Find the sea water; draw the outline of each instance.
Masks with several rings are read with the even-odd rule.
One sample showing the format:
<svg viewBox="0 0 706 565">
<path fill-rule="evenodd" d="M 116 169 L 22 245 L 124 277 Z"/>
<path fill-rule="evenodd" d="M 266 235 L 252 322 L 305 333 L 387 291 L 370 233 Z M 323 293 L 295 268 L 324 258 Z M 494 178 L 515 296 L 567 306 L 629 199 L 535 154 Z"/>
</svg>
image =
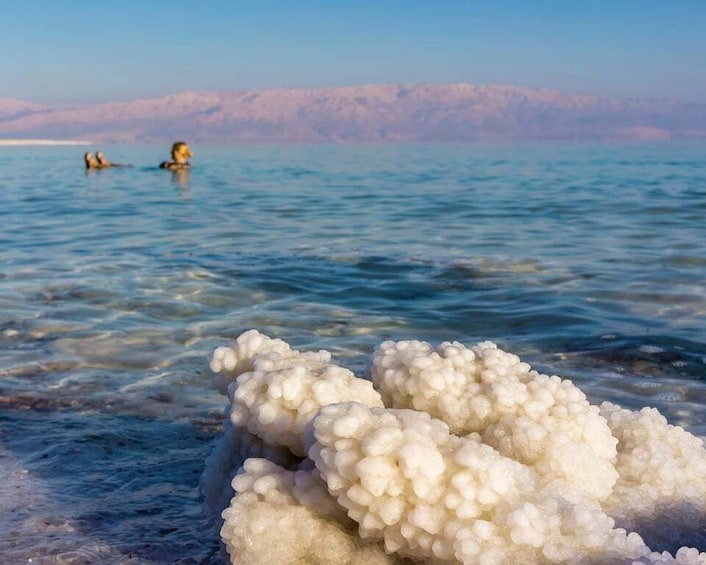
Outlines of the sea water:
<svg viewBox="0 0 706 565">
<path fill-rule="evenodd" d="M 102 147 L 108 158 L 134 167 L 85 172 L 80 147 L 0 147 L 0 553 L 3 563 L 222 563 L 218 537 L 197 488 L 205 461 L 220 437 L 226 400 L 211 387 L 206 355 L 251 327 L 300 349 L 328 349 L 338 363 L 364 377 L 373 348 L 385 339 L 459 340 L 469 345 L 491 339 L 540 370 L 574 380 L 594 403 L 609 399 L 631 409 L 656 405 L 673 423 L 706 437 L 706 143 L 705 144 L 585 145 L 216 146 L 194 145 L 193 170 L 176 174 L 156 168 L 169 147 Z"/>
</svg>

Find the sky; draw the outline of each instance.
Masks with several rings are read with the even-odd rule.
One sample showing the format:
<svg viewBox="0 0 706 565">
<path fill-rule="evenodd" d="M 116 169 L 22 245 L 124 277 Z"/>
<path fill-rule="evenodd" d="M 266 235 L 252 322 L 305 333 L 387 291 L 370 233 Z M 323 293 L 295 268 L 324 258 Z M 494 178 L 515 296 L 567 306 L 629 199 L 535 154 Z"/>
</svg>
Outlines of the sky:
<svg viewBox="0 0 706 565">
<path fill-rule="evenodd" d="M 41 103 L 67 105 L 150 98 L 190 90 L 236 90 L 278 88 L 306 88 L 360 84 L 403 84 L 436 83 L 507 84 L 598 95 L 664 97 L 706 102 L 706 0 L 357 0 L 191 0 L 125 0 L 109 3 L 70 0 L 5 1 L 0 9 L 0 97 Z"/>
</svg>

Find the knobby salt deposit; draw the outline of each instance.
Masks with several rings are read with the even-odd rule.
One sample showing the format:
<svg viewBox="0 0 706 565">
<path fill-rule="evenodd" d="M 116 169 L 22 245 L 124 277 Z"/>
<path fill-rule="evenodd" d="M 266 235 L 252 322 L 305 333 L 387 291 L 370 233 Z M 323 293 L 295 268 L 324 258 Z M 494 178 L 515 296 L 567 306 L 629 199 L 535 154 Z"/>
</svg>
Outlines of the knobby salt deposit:
<svg viewBox="0 0 706 565">
<path fill-rule="evenodd" d="M 230 398 L 229 423 L 224 440 L 209 460 L 201 483 L 207 505 L 223 515 L 221 536 L 233 564 L 276 563 L 354 564 L 419 562 L 426 563 L 657 563 L 706 564 L 706 520 L 706 452 L 702 440 L 671 424 L 653 408 L 633 412 L 608 403 L 594 407 L 571 381 L 539 373 L 515 356 L 486 341 L 469 348 L 457 342 L 432 346 L 421 341 L 385 342 L 374 352 L 370 382 L 333 363 L 329 352 L 298 352 L 285 343 L 250 330 L 212 353 L 210 363 L 217 387 Z"/>
</svg>

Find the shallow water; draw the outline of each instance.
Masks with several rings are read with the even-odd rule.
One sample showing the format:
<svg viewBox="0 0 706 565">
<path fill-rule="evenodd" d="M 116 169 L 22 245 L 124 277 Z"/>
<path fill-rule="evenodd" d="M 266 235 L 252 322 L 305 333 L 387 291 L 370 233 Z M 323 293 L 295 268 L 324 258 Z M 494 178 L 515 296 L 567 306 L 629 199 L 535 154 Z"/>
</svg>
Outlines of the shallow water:
<svg viewBox="0 0 706 565">
<path fill-rule="evenodd" d="M 103 147 L 113 161 L 133 163 L 135 168 L 84 172 L 81 147 L 0 147 L 0 554 L 14 563 L 219 563 L 219 537 L 208 524 L 197 482 L 220 431 L 225 399 L 211 389 L 206 357 L 210 350 L 252 327 L 302 349 L 328 348 L 340 363 L 363 375 L 372 349 L 385 339 L 459 340 L 469 344 L 488 338 L 542 370 L 573 379 L 594 401 L 611 400 L 627 407 L 657 406 L 670 420 L 706 437 L 706 145 L 563 146 L 546 144 L 482 147 L 471 145 L 334 147 L 235 147 L 195 146 L 194 170 L 180 175 L 151 167 L 163 158 L 158 147 Z"/>
</svg>

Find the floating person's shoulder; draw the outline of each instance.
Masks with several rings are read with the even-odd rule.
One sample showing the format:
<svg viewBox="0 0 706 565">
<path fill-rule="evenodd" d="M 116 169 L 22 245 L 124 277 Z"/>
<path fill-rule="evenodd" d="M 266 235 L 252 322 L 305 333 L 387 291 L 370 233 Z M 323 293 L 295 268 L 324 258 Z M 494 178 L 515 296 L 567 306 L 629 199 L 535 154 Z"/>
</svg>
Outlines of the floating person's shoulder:
<svg viewBox="0 0 706 565">
<path fill-rule="evenodd" d="M 170 170 L 186 170 L 191 168 L 191 164 L 186 160 L 194 155 L 186 142 L 178 141 L 172 145 L 171 154 L 172 161 L 161 162 L 158 168 Z"/>
<path fill-rule="evenodd" d="M 187 163 L 181 163 L 170 161 L 165 161 L 159 164 L 159 168 L 171 170 L 183 170 L 190 169 L 191 167 L 190 163 L 186 162 Z"/>
</svg>

